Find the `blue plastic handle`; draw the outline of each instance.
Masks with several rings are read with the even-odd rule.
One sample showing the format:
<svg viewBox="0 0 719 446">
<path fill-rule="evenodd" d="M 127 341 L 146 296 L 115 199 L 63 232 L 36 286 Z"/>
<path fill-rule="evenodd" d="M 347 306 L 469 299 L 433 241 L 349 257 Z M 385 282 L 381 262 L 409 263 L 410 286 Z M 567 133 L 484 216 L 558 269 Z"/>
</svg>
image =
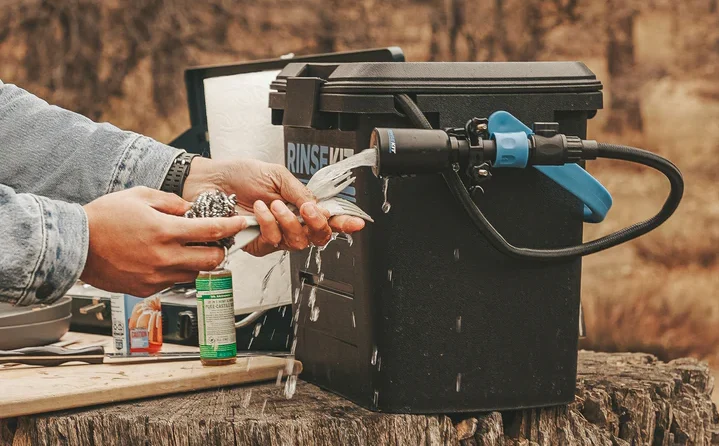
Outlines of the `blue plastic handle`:
<svg viewBox="0 0 719 446">
<path fill-rule="evenodd" d="M 584 203 L 584 221 L 591 223 L 598 223 L 604 220 L 613 203 L 611 195 L 598 181 L 579 165 L 575 164 L 568 164 L 561 166 L 533 166 L 538 170 L 575 196 Z M 511 135 L 522 132 L 529 136 L 533 134 L 532 130 L 514 116 L 505 111 L 499 111 L 492 114 L 489 119 L 488 128 L 490 134 L 498 143 L 498 160 L 501 153 L 516 150 L 516 144 L 509 148 L 502 147 L 503 141 L 509 139 L 504 135 Z M 495 162 L 495 167 L 526 167 L 518 163 L 514 165 L 500 163 L 498 166 Z M 515 155 L 514 159 L 521 158 Z M 513 136 L 510 140 L 516 140 Z"/>
</svg>

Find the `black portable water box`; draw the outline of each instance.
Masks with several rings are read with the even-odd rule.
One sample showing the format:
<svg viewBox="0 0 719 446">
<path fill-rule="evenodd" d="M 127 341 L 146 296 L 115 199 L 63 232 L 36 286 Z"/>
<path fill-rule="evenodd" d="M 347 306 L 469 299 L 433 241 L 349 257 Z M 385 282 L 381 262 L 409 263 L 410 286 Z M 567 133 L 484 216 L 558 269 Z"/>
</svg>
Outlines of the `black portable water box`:
<svg viewBox="0 0 719 446">
<path fill-rule="evenodd" d="M 551 264 L 517 260 L 504 256 L 489 245 L 451 194 L 440 175 L 422 175 L 389 179 L 387 194 L 390 212 L 383 213 L 384 194 L 381 181 L 367 167 L 356 169 L 357 182 L 340 194 L 371 214 L 375 221 L 351 238 L 340 236 L 321 252 L 321 270 L 316 261 L 317 248 L 291 255 L 292 284 L 297 293 L 293 310 L 299 310 L 296 356 L 304 363 L 303 378 L 372 410 L 403 413 L 448 413 L 536 407 L 572 402 L 575 392 L 580 299 L 581 259 Z M 396 107 L 394 95 L 404 93 L 414 99 L 434 128 L 461 127 L 472 117 L 486 117 L 498 110 L 506 110 L 530 126 L 534 122 L 559 122 L 559 132 L 585 138 L 587 121 L 602 107 L 601 84 L 584 64 L 572 62 L 483 63 L 289 63 L 276 79 L 270 97 L 274 125 L 284 125 L 286 166 L 305 183 L 317 169 L 367 148 L 374 127 L 412 127 L 411 122 Z M 533 168 L 496 170 L 474 199 L 496 228 L 514 245 L 539 248 L 562 247 L 582 243 L 583 204 Z M 310 311 L 310 299 L 318 310 Z"/>
</svg>

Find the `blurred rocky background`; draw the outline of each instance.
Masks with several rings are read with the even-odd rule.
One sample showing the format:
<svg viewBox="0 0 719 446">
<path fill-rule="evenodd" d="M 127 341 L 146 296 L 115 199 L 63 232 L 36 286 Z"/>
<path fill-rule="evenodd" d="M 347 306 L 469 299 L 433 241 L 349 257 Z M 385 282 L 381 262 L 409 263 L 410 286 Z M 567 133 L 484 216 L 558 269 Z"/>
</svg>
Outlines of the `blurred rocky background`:
<svg viewBox="0 0 719 446">
<path fill-rule="evenodd" d="M 182 70 L 198 64 L 219 64 L 279 56 L 291 52 L 298 55 L 396 45 L 401 47 L 410 61 L 581 60 L 605 83 L 605 108 L 590 123 L 589 137 L 644 147 L 668 157 L 682 169 L 686 180 L 685 199 L 677 214 L 659 230 L 636 241 L 585 259 L 583 294 L 588 334 L 584 347 L 598 350 L 651 352 L 664 360 L 682 356 L 699 357 L 719 369 L 719 184 L 715 173 L 719 165 L 719 0 L 470 0 L 364 0 L 352 1 L 326 0 L 200 0 L 0 0 L 0 79 L 21 86 L 57 105 L 168 142 L 189 126 Z M 587 226 L 587 238 L 593 238 L 653 215 L 664 200 L 668 187 L 658 174 L 625 164 L 591 162 L 591 171 L 613 192 L 616 206 L 603 226 Z"/>
</svg>

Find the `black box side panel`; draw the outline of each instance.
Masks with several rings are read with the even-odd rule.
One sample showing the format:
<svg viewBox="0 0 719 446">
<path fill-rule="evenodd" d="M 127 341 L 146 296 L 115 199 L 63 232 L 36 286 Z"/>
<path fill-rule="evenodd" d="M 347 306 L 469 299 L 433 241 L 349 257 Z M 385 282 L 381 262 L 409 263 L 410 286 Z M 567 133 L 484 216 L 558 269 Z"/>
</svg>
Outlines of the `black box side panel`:
<svg viewBox="0 0 719 446">
<path fill-rule="evenodd" d="M 383 248 L 371 261 L 379 267 L 375 276 L 380 283 L 391 268 L 392 282 L 384 281 L 380 298 L 374 301 L 382 310 L 377 338 L 383 369 L 376 373 L 379 409 L 396 412 L 453 412 L 539 406 L 570 401 L 574 398 L 581 260 L 554 265 L 514 261 L 496 252 L 478 232 L 438 175 L 390 180 L 389 197 L 393 210 L 376 225 Z M 534 169 L 516 170 L 495 169 L 493 178 L 484 187 L 485 193 L 477 196 L 477 202 L 493 224 L 513 245 L 548 249 L 582 243 L 581 205 L 574 197 Z M 527 123 L 554 120 L 555 114 L 547 97 L 505 96 L 471 97 L 418 97 L 422 110 L 438 113 L 440 127 L 457 126 L 473 116 L 487 116 L 498 109 L 508 111 Z M 586 112 L 565 114 L 562 130 L 585 136 Z"/>
</svg>

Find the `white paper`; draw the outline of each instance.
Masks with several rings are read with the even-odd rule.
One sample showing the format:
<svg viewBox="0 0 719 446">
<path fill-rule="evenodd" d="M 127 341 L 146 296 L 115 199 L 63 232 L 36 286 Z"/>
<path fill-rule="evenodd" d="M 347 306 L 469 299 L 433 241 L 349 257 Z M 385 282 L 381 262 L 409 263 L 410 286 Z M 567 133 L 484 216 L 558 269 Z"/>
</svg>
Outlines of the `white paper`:
<svg viewBox="0 0 719 446">
<path fill-rule="evenodd" d="M 275 163 L 284 164 L 284 143 L 282 126 L 274 126 L 271 122 L 271 110 L 268 105 L 269 101 L 270 84 L 280 71 L 266 71 L 205 79 L 204 84 L 211 157 L 219 160 L 252 158 Z M 241 314 L 262 309 L 291 303 L 291 289 L 289 257 L 275 268 L 264 294 L 262 288 L 262 282 L 265 275 L 280 259 L 281 253 L 276 253 L 260 258 L 254 257 L 240 250 L 234 250 L 230 256 L 228 268 L 232 271 L 236 314 Z"/>
</svg>

